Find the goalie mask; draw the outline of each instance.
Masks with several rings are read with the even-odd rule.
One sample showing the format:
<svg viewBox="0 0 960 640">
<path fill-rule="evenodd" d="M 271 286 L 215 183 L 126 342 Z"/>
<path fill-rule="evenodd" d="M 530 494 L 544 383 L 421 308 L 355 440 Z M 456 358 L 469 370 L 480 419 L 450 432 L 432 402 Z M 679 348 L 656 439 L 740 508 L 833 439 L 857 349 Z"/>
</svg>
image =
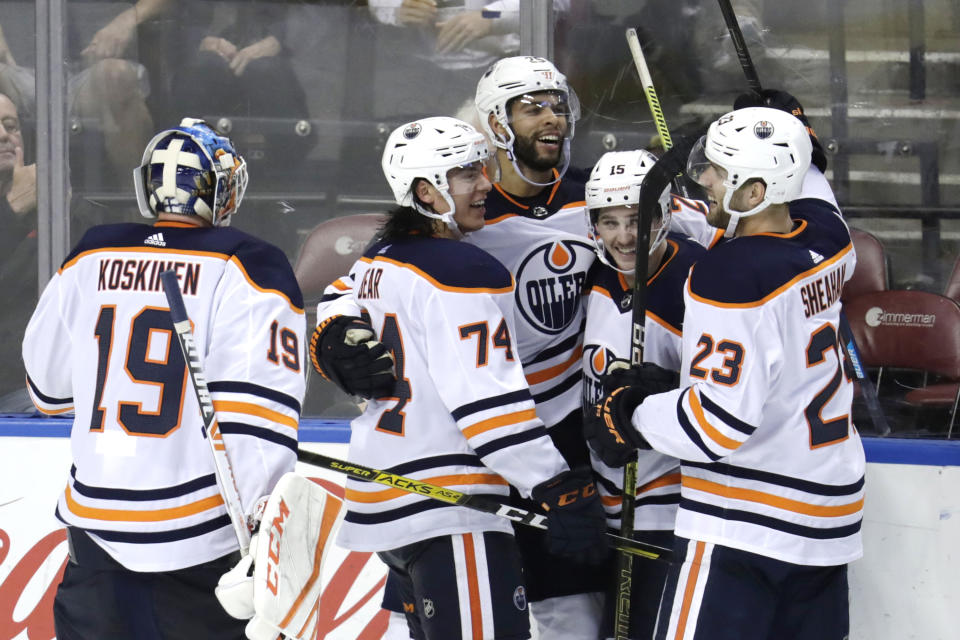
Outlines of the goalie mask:
<svg viewBox="0 0 960 640">
<path fill-rule="evenodd" d="M 740 219 L 759 213 L 772 204 L 789 203 L 799 196 L 805 176 L 811 162 L 812 143 L 804 124 L 790 113 L 766 107 L 750 107 L 728 113 L 710 125 L 707 135 L 701 138 L 694 147 L 688 159 L 687 174 L 701 186 L 708 187 L 703 178 L 707 170 L 713 170 L 726 189 L 722 203 L 723 209 L 731 216 L 725 231 L 726 236 L 732 236 Z M 731 211 L 730 204 L 734 192 L 752 178 L 762 180 L 766 187 L 764 201 L 748 211 Z"/>
<path fill-rule="evenodd" d="M 585 186 L 588 223 L 596 246 L 595 250 L 601 262 L 622 273 L 633 274 L 636 268 L 622 269 L 611 254 L 611 248 L 606 246 L 601 234 L 601 213 L 607 209 L 626 209 L 632 211 L 628 218 L 633 230 L 633 244 L 635 249 L 641 187 L 644 178 L 658 160 L 653 154 L 644 150 L 606 152 L 595 165 Z M 659 209 L 654 216 L 648 255 L 653 255 L 666 240 L 670 219 L 670 195 L 669 187 L 663 190 L 659 198 Z"/>
<path fill-rule="evenodd" d="M 393 131 L 388 138 L 382 158 L 382 168 L 398 205 L 411 207 L 423 215 L 444 221 L 456 237 L 461 237 L 462 233 L 454 219 L 456 208 L 452 195 L 461 195 L 451 191 L 452 186 L 447 174 L 455 169 L 474 168 L 481 170 L 489 154 L 485 137 L 467 123 L 451 117 L 429 117 L 402 125 Z M 424 206 L 413 194 L 417 179 L 425 180 L 435 187 L 449 207 L 447 213 L 437 213 Z"/>
<path fill-rule="evenodd" d="M 570 162 L 570 142 L 574 136 L 575 124 L 580 116 L 580 106 L 576 94 L 568 84 L 565 76 L 547 59 L 530 56 L 517 56 L 502 59 L 494 63 L 484 74 L 477 86 L 475 103 L 483 130 L 496 147 L 504 149 L 517 174 L 531 185 L 544 186 L 556 183 L 564 174 Z M 561 158 L 557 178 L 553 181 L 545 183 L 534 182 L 521 172 L 517 163 L 516 138 L 512 126 L 510 105 L 517 100 L 535 113 L 539 110 L 549 108 L 559 117 L 564 117 L 566 121 L 566 130 L 561 141 Z M 498 136 L 488 120 L 491 113 L 506 131 L 506 137 Z"/>
<path fill-rule="evenodd" d="M 240 204 L 247 184 L 246 162 L 237 152 L 228 138 L 218 135 L 203 120 L 184 118 L 178 127 L 160 132 L 148 144 L 144 152 L 141 165 L 133 173 L 138 204 L 141 214 L 148 218 L 156 218 L 159 213 L 169 213 L 198 216 L 215 226 L 227 226 Z"/>
</svg>

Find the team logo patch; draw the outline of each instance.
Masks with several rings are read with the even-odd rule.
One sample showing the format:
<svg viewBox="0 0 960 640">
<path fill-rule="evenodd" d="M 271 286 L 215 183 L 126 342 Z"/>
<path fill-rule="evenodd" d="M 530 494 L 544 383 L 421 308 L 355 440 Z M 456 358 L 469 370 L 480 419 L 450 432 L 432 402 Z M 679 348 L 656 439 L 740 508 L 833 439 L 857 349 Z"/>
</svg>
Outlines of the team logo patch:
<svg viewBox="0 0 960 640">
<path fill-rule="evenodd" d="M 410 140 L 416 137 L 421 133 L 422 129 L 421 125 L 418 123 L 413 123 L 405 128 L 402 135 L 407 139 Z"/>
<path fill-rule="evenodd" d="M 425 617 L 429 619 L 433 617 L 436 613 L 433 601 L 427 598 L 423 598 L 423 612 Z"/>
<path fill-rule="evenodd" d="M 513 601 L 518 610 L 522 611 L 526 609 L 527 601 L 524 587 L 521 585 L 515 589 L 513 596 Z"/>
<path fill-rule="evenodd" d="M 755 124 L 753 130 L 756 137 L 760 139 L 766 139 L 772 136 L 774 132 L 774 127 L 769 121 L 761 120 Z"/>
<path fill-rule="evenodd" d="M 578 240 L 568 240 L 547 242 L 533 249 L 516 269 L 515 278 L 516 282 L 515 297 L 520 312 L 529 325 L 536 330 L 550 335 L 561 333 L 578 317 L 581 310 L 581 296 L 586 273 L 595 256 L 592 245 Z"/>
<path fill-rule="evenodd" d="M 632 293 L 625 293 L 621 299 L 619 304 L 620 308 L 624 311 L 632 309 Z"/>
</svg>

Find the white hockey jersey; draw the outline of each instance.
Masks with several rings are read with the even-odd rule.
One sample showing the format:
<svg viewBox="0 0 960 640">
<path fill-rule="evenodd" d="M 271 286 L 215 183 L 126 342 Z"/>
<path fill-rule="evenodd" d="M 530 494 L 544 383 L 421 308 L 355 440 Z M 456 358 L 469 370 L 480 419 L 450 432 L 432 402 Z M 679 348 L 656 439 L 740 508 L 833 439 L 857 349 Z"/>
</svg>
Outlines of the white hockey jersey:
<svg viewBox="0 0 960 640">
<path fill-rule="evenodd" d="M 178 223 L 160 222 L 153 226 L 129 223 L 90 228 L 48 284 L 25 331 L 23 350 L 29 392 L 38 409 L 47 414 L 75 412 L 70 441 L 74 464 L 55 513 L 67 525 L 82 528 L 123 566 L 136 571 L 168 571 L 196 565 L 236 551 L 238 544 L 215 480 L 213 458 L 203 435 L 200 411 L 172 325 L 159 274 L 169 268 L 177 273 L 210 390 L 246 512 L 295 464 L 299 415 L 304 392 L 304 313 L 300 292 L 287 259 L 279 249 L 233 228 L 197 228 Z"/>
<path fill-rule="evenodd" d="M 583 182 L 570 170 L 562 180 L 532 198 L 515 198 L 496 185 L 486 198 L 486 223 L 483 229 L 469 235 L 466 241 L 488 251 L 512 273 L 516 281 L 512 314 L 516 330 L 517 350 L 537 406 L 537 413 L 549 428 L 580 407 L 583 312 L 582 301 L 587 273 L 595 258 L 594 250 L 586 220 Z"/>
<path fill-rule="evenodd" d="M 846 563 L 860 557 L 865 459 L 861 442 L 850 418 L 852 385 L 845 375 L 838 336 L 841 287 L 854 271 L 855 257 L 847 227 L 835 209 L 822 199 L 803 199 L 789 204 L 795 227 L 790 233 L 747 236 L 720 242 L 694 265 L 685 292 L 681 390 L 648 397 L 633 415 L 634 424 L 655 449 L 682 459 L 682 496 L 676 524 L 676 535 L 720 544 L 799 564 L 828 566 Z"/>
<path fill-rule="evenodd" d="M 583 371 L 584 407 L 596 405 L 602 397 L 600 379 L 613 359 L 630 360 L 633 290 L 621 274 L 597 260 L 590 271 L 584 340 Z M 669 234 L 667 241 L 667 250 L 660 268 L 648 278 L 647 303 L 645 329 L 644 360 L 674 371 L 680 370 L 681 338 L 684 308 L 682 291 L 690 268 L 705 251 L 702 246 L 678 234 Z M 677 459 L 653 450 L 640 450 L 638 456 L 634 530 L 673 530 L 680 496 L 680 467 Z M 609 527 L 620 529 L 623 469 L 608 467 L 591 451 L 591 464 L 599 475 L 598 486 L 607 514 Z"/>
<path fill-rule="evenodd" d="M 525 496 L 537 484 L 568 468 L 538 417 L 517 356 L 510 313 L 514 291 L 510 273 L 489 254 L 466 243 L 437 238 L 411 237 L 372 244 L 346 277 L 330 286 L 318 307 L 318 324 L 337 314 L 355 315 L 358 307 L 367 315 L 379 338 L 393 352 L 397 379 L 393 397 L 369 401 L 363 414 L 351 422 L 350 461 L 465 492 L 507 498 L 509 482 Z M 499 517 L 374 484 L 348 479 L 346 494 L 347 511 L 338 542 L 349 549 L 368 551 L 387 550 L 439 535 L 484 531 L 512 532 L 510 522 Z"/>
</svg>

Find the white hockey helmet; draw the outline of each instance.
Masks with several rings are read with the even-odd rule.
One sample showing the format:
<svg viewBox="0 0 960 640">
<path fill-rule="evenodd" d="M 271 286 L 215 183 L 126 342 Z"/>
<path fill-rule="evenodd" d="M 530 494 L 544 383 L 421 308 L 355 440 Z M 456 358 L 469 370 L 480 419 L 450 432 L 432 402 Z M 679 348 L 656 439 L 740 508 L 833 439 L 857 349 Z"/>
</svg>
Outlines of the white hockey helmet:
<svg viewBox="0 0 960 640">
<path fill-rule="evenodd" d="M 382 158 L 382 168 L 398 205 L 412 207 L 422 214 L 432 218 L 443 220 L 458 238 L 462 234 L 454 220 L 455 204 L 451 196 L 447 175 L 451 169 L 484 162 L 489 155 L 486 138 L 472 126 L 452 117 L 439 116 L 425 118 L 404 124 L 393 131 L 388 138 Z M 414 186 L 417 179 L 424 179 L 434 186 L 449 205 L 449 211 L 441 214 L 425 209 L 414 196 Z"/>
<path fill-rule="evenodd" d="M 633 273 L 633 269 L 625 270 L 619 268 L 608 256 L 602 239 L 594 228 L 601 210 L 608 207 L 638 207 L 640 201 L 641 187 L 644 178 L 657 161 L 656 156 L 646 150 L 608 151 L 596 163 L 585 186 L 588 223 L 593 234 L 597 254 L 602 262 L 622 273 Z M 656 234 L 650 244 L 649 254 L 653 254 L 666 240 L 671 215 L 670 210 L 670 191 L 668 186 L 661 193 L 659 199 L 660 209 L 658 219 L 661 223 L 656 229 Z"/>
<path fill-rule="evenodd" d="M 508 102 L 517 97 L 544 91 L 557 92 L 566 112 L 567 130 L 563 145 L 563 164 L 558 170 L 561 177 L 569 164 L 569 144 L 574 135 L 576 122 L 580 116 L 580 105 L 576 93 L 568 84 L 566 77 L 548 59 L 532 56 L 514 56 L 500 59 L 491 65 L 478 82 L 475 101 L 482 129 L 495 146 L 506 150 L 518 174 L 527 179 L 517 166 L 513 149 L 515 136 L 510 125 Z M 499 137 L 490 125 L 489 118 L 491 113 L 507 132 L 507 138 Z M 532 183 L 542 187 L 541 183 Z"/>
<path fill-rule="evenodd" d="M 243 197 L 248 179 L 245 160 L 240 156 L 229 139 L 218 134 L 201 119 L 184 118 L 178 127 L 160 132 L 148 143 L 143 154 L 141 165 L 133 171 L 138 207 L 144 217 L 155 218 L 162 212 L 198 216 L 216 226 L 228 226 Z"/>
<path fill-rule="evenodd" d="M 698 183 L 701 175 L 711 164 L 726 170 L 723 207 L 731 216 L 725 235 L 732 235 L 740 219 L 760 212 L 772 204 L 788 203 L 799 196 L 806 173 L 811 163 L 812 144 L 807 129 L 801 121 L 791 114 L 781 110 L 765 107 L 751 107 L 730 112 L 711 124 L 706 135 L 697 142 L 688 159 L 687 174 Z M 766 187 L 764 200 L 750 211 L 730 211 L 730 202 L 734 191 L 751 179 L 761 179 Z"/>
</svg>

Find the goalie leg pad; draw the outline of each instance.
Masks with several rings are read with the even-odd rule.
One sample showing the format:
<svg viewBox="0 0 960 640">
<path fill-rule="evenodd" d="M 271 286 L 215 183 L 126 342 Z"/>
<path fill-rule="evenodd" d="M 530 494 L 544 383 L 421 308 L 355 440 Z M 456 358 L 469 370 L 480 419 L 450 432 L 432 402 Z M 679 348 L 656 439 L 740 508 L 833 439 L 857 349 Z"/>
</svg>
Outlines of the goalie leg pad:
<svg viewBox="0 0 960 640">
<path fill-rule="evenodd" d="M 272 627 L 276 633 L 282 633 L 289 639 L 312 638 L 317 622 L 317 607 L 321 589 L 321 574 L 325 549 L 332 543 L 343 516 L 342 501 L 315 483 L 295 473 L 287 473 L 279 481 L 266 506 L 255 546 L 250 548 L 254 559 L 254 607 L 256 614 L 247 627 L 247 637 L 263 637 L 265 630 Z"/>
</svg>

